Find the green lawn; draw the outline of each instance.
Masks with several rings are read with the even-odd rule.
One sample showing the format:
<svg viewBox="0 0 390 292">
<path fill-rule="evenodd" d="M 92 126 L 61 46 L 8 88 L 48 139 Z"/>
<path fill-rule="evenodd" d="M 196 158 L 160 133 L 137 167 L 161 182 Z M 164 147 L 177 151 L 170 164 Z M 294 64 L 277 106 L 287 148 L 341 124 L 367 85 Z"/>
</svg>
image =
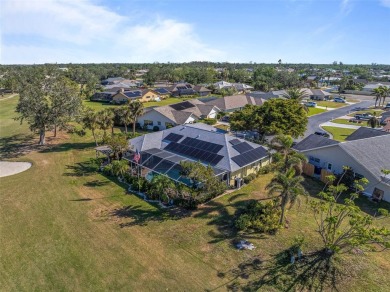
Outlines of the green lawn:
<svg viewBox="0 0 390 292">
<path fill-rule="evenodd" d="M 357 123 L 349 122 L 349 119 L 334 119 L 330 121 L 333 123 L 343 124 L 352 125 L 361 126 L 365 126 L 367 125 L 367 121 L 362 121 L 359 123 Z"/>
<path fill-rule="evenodd" d="M 350 114 L 348 115 L 352 117 L 356 115 L 357 114 L 370 113 L 372 115 L 380 116 L 382 112 L 384 112 L 383 110 L 379 109 L 371 109 L 373 108 L 362 111 L 357 111 Z"/>
<path fill-rule="evenodd" d="M 310 116 L 314 115 L 319 114 L 326 111 L 325 109 L 318 108 L 312 107 L 307 108 L 309 109 L 308 116 Z"/>
<path fill-rule="evenodd" d="M 300 207 L 296 206 L 288 211 L 289 227 L 272 236 L 259 234 L 238 234 L 231 228 L 235 212 L 250 200 L 267 198 L 264 188 L 273 176 L 265 174 L 243 188 L 209 203 L 192 212 L 171 212 L 163 211 L 133 195 L 126 194 L 124 188 L 113 179 L 107 178 L 96 171 L 89 161 L 95 154 L 90 133 L 83 137 L 61 133 L 60 139 L 50 140 L 51 146 L 45 147 L 29 146 L 30 153 L 17 155 L 17 159 L 32 161 L 33 167 L 20 174 L 0 179 L 0 243 L 1 249 L 0 286 L 2 291 L 168 291 L 220 291 L 245 289 L 269 291 L 293 290 L 302 277 L 285 270 L 290 266 L 280 261 L 278 256 L 290 246 L 295 235 L 305 234 L 308 244 L 304 253 L 319 249 L 320 241 L 306 200 L 302 200 Z M 340 291 L 385 291 L 390 285 L 390 251 L 382 253 L 367 253 L 363 255 L 342 255 L 338 262 L 345 276 L 337 285 Z M 19 150 L 17 141 L 28 140 L 28 127 L 12 120 L 17 99 L 1 102 L 0 111 L 1 124 L 0 141 L 5 142 L 12 140 L 16 143 L 8 149 L 6 157 L 15 157 Z M 241 238 L 249 240 L 257 247 L 252 251 L 237 251 L 232 244 Z M 305 183 L 306 188 L 313 194 L 322 189 L 322 184 L 308 178 Z M 299 269 L 309 280 L 316 277 L 316 269 L 308 267 L 305 272 Z M 390 227 L 390 219 L 382 219 L 379 223 Z M 369 201 L 362 198 L 368 209 L 375 207 Z M 388 205 L 374 205 L 378 207 L 388 208 Z"/>
<path fill-rule="evenodd" d="M 331 108 L 340 108 L 345 106 L 349 104 L 343 103 L 339 103 L 331 101 L 316 101 L 317 105 L 319 106 Z"/>
<path fill-rule="evenodd" d="M 325 127 L 321 127 L 325 130 L 333 135 L 333 139 L 339 141 L 345 141 L 345 139 L 355 131 L 356 131 L 355 129 L 351 129 L 335 127 L 323 126 Z"/>
</svg>

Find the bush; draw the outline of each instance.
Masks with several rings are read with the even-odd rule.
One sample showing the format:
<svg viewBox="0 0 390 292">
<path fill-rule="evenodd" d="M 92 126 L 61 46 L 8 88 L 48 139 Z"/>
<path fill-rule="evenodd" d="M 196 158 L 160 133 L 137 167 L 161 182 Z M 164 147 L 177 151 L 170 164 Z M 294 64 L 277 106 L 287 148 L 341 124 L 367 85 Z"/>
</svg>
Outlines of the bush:
<svg viewBox="0 0 390 292">
<path fill-rule="evenodd" d="M 212 118 L 206 118 L 200 121 L 204 123 L 206 123 L 204 124 L 212 125 L 216 124 L 217 120 Z"/>
<path fill-rule="evenodd" d="M 156 132 L 160 130 L 158 126 L 154 126 L 153 128 L 153 132 L 154 131 Z"/>
<path fill-rule="evenodd" d="M 237 229 L 245 231 L 250 229 L 259 232 L 274 234 L 280 227 L 279 222 L 281 211 L 277 200 L 271 200 L 264 203 L 256 201 L 253 201 L 249 203 L 244 211 L 235 221 L 235 226 Z"/>
<path fill-rule="evenodd" d="M 110 164 L 106 165 L 103 169 L 103 173 L 106 175 L 111 176 L 113 175 L 112 171 L 113 169 L 112 164 Z"/>
<path fill-rule="evenodd" d="M 247 184 L 256 178 L 256 174 L 252 173 L 253 174 L 250 174 L 247 176 L 243 178 L 245 184 Z"/>
<path fill-rule="evenodd" d="M 265 174 L 267 174 L 273 171 L 275 166 L 273 164 L 270 164 L 266 165 L 262 167 L 258 170 L 258 175 Z"/>
</svg>

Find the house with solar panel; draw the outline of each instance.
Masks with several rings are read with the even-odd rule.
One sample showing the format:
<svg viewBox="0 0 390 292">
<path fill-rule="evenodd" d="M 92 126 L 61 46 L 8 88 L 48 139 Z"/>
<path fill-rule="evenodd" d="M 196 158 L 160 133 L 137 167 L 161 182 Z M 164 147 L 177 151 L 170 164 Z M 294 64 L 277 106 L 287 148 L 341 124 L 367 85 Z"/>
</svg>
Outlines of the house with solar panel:
<svg viewBox="0 0 390 292">
<path fill-rule="evenodd" d="M 171 95 L 176 97 L 179 96 L 193 95 L 206 96 L 210 94 L 211 92 L 212 91 L 200 85 L 195 86 L 189 83 L 181 82 L 180 82 L 166 88 L 171 94 Z"/>
<path fill-rule="evenodd" d="M 178 126 L 161 131 L 148 134 L 128 140 L 131 146 L 132 152 L 123 158 L 129 161 L 132 167 L 140 166 L 142 176 L 150 181 L 157 174 L 165 175 L 177 182 L 188 184 L 188 179 L 182 175 L 181 161 L 187 161 L 200 162 L 206 166 L 211 166 L 214 171 L 215 176 L 217 176 L 228 185 L 238 187 L 242 186 L 243 178 L 253 173 L 257 172 L 259 168 L 269 163 L 270 156 L 266 148 L 260 145 L 236 138 L 220 132 L 215 128 L 211 126 L 203 124 L 193 124 L 191 125 Z M 138 157 L 134 160 L 134 153 L 141 153 Z"/>
<path fill-rule="evenodd" d="M 122 104 L 127 102 L 130 100 L 138 100 L 142 102 L 154 101 L 155 100 L 159 98 L 159 97 L 158 93 L 150 89 L 146 89 L 140 90 L 141 89 L 135 90 L 125 91 L 124 89 L 120 89 L 112 98 L 112 102 L 118 104 Z"/>
<path fill-rule="evenodd" d="M 149 129 L 152 129 L 157 126 L 159 130 L 163 130 L 172 127 L 183 124 L 190 124 L 195 122 L 200 119 L 207 118 L 216 118 L 217 113 L 221 110 L 217 106 L 213 105 L 206 104 L 201 101 L 197 99 L 194 99 L 166 106 L 157 107 L 145 110 L 145 113 L 136 120 L 140 125 Z"/>
</svg>

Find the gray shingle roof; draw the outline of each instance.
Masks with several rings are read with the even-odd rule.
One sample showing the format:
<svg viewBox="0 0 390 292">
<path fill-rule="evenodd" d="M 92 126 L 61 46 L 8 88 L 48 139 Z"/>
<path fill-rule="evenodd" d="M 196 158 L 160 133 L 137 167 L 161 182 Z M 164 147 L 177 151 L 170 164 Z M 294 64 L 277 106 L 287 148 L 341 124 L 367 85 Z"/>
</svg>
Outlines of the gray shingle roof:
<svg viewBox="0 0 390 292">
<path fill-rule="evenodd" d="M 262 105 L 265 100 L 259 97 L 257 97 L 250 95 L 235 95 L 231 96 L 224 96 L 226 97 L 216 99 L 206 102 L 205 103 L 209 105 L 214 105 L 216 106 L 223 111 L 232 110 L 236 109 L 241 108 L 248 104 L 257 105 Z"/>
<path fill-rule="evenodd" d="M 357 140 L 341 143 L 340 142 L 339 147 L 347 153 L 361 165 L 369 171 L 379 179 L 382 175 L 381 170 L 384 169 L 390 169 L 390 135 L 386 135 L 384 136 L 380 136 L 364 139 Z"/>
<path fill-rule="evenodd" d="M 340 142 L 318 135 L 314 134 L 312 134 L 307 137 L 294 146 L 292 148 L 298 151 L 304 151 L 313 149 L 326 146 L 339 144 L 338 143 Z"/>
<path fill-rule="evenodd" d="M 358 129 L 350 135 L 344 140 L 349 141 L 350 141 L 363 139 L 380 136 L 387 135 L 389 135 L 390 133 L 381 130 L 365 127 L 361 127 Z"/>
</svg>

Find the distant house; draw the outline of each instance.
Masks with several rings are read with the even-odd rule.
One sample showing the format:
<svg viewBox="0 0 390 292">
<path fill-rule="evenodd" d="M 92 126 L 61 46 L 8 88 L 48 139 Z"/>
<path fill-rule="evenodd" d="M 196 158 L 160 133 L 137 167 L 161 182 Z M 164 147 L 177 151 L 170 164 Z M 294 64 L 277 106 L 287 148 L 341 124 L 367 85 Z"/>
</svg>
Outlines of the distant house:
<svg viewBox="0 0 390 292">
<path fill-rule="evenodd" d="M 174 96 L 178 96 L 195 95 L 197 92 L 193 89 L 193 85 L 192 85 L 188 83 L 177 83 L 169 87 L 167 87 L 167 90 L 170 91 L 171 95 Z"/>
<path fill-rule="evenodd" d="M 306 93 L 308 94 L 310 99 L 315 100 L 320 100 L 320 101 L 324 100 L 328 100 L 333 96 L 330 93 L 319 89 L 303 89 L 308 92 Z"/>
<path fill-rule="evenodd" d="M 383 131 L 384 131 L 390 134 L 390 117 L 388 117 L 384 120 L 385 126 L 384 124 Z"/>
<path fill-rule="evenodd" d="M 258 97 L 251 96 L 250 94 L 246 95 L 240 95 L 226 96 L 222 98 L 217 98 L 210 101 L 204 102 L 206 103 L 204 104 L 211 105 L 218 107 L 221 111 L 226 112 L 233 112 L 239 110 L 240 110 L 248 104 L 261 106 L 266 100 L 262 98 Z"/>
<path fill-rule="evenodd" d="M 222 89 L 230 89 L 232 88 L 236 90 L 237 92 L 242 93 L 247 92 L 253 89 L 255 89 L 251 86 L 243 83 L 232 83 L 224 81 L 220 81 L 213 84 L 213 85 L 218 91 Z"/>
<path fill-rule="evenodd" d="M 159 98 L 159 94 L 154 91 L 149 89 L 125 91 L 123 89 L 118 92 L 112 97 L 112 102 L 118 104 L 126 103 L 127 101 L 132 100 L 138 100 L 142 102 L 154 101 L 157 98 Z"/>
<path fill-rule="evenodd" d="M 170 96 L 170 94 L 171 94 L 169 90 L 166 90 L 168 89 L 164 87 L 160 87 L 158 88 L 152 89 L 159 94 L 161 100 L 162 99 L 163 99 Z"/>
<path fill-rule="evenodd" d="M 182 175 L 180 161 L 186 161 L 199 162 L 206 166 L 212 167 L 214 174 L 227 184 L 233 187 L 240 187 L 243 183 L 243 178 L 253 173 L 256 173 L 260 167 L 268 164 L 270 160 L 267 149 L 260 145 L 243 140 L 220 132 L 214 127 L 203 124 L 194 124 L 192 125 L 179 126 L 134 138 L 129 141 L 135 151 L 139 151 L 140 155 L 140 159 L 134 160 L 134 154 L 123 157 L 127 160 L 140 166 L 142 176 L 150 179 L 153 175 L 162 174 L 179 183 L 189 184 L 188 178 Z"/>
<path fill-rule="evenodd" d="M 101 84 L 105 86 L 108 85 L 113 85 L 121 82 L 125 80 L 125 78 L 119 77 L 112 77 L 101 81 Z"/>
<path fill-rule="evenodd" d="M 97 92 L 89 99 L 92 101 L 109 102 L 111 102 L 113 98 L 113 96 L 117 93 L 115 92 L 110 92 L 104 91 L 106 92 Z"/>
<path fill-rule="evenodd" d="M 364 178 L 368 179 L 369 184 L 365 185 L 364 194 L 379 200 L 384 200 L 390 202 L 390 176 L 382 174 L 381 169 L 390 169 L 390 135 L 382 135 L 369 138 L 358 139 L 339 143 L 335 141 L 316 135 L 312 134 L 293 147 L 308 158 L 309 163 L 304 166 L 304 174 L 316 177 L 324 181 L 329 174 L 342 174 L 344 166 L 350 167 L 354 172 L 357 179 Z"/>
<path fill-rule="evenodd" d="M 156 125 L 160 131 L 171 127 L 183 124 L 190 124 L 195 122 L 200 119 L 209 118 L 216 118 L 216 114 L 221 110 L 219 108 L 213 105 L 209 105 L 202 102 L 196 99 L 186 101 L 170 105 L 152 108 L 145 112 L 142 116 L 138 118 L 138 122 L 141 126 L 145 126 L 149 129 L 153 129 Z"/>
<path fill-rule="evenodd" d="M 374 89 L 381 87 L 379 86 L 384 86 L 390 88 L 390 82 L 384 82 L 380 83 L 370 83 L 365 85 L 362 89 L 362 91 L 366 92 L 370 94 L 372 93 Z"/>
<path fill-rule="evenodd" d="M 210 95 L 212 91 L 209 89 L 199 85 L 195 86 L 193 88 L 198 95 L 201 96 L 205 96 Z"/>
</svg>

